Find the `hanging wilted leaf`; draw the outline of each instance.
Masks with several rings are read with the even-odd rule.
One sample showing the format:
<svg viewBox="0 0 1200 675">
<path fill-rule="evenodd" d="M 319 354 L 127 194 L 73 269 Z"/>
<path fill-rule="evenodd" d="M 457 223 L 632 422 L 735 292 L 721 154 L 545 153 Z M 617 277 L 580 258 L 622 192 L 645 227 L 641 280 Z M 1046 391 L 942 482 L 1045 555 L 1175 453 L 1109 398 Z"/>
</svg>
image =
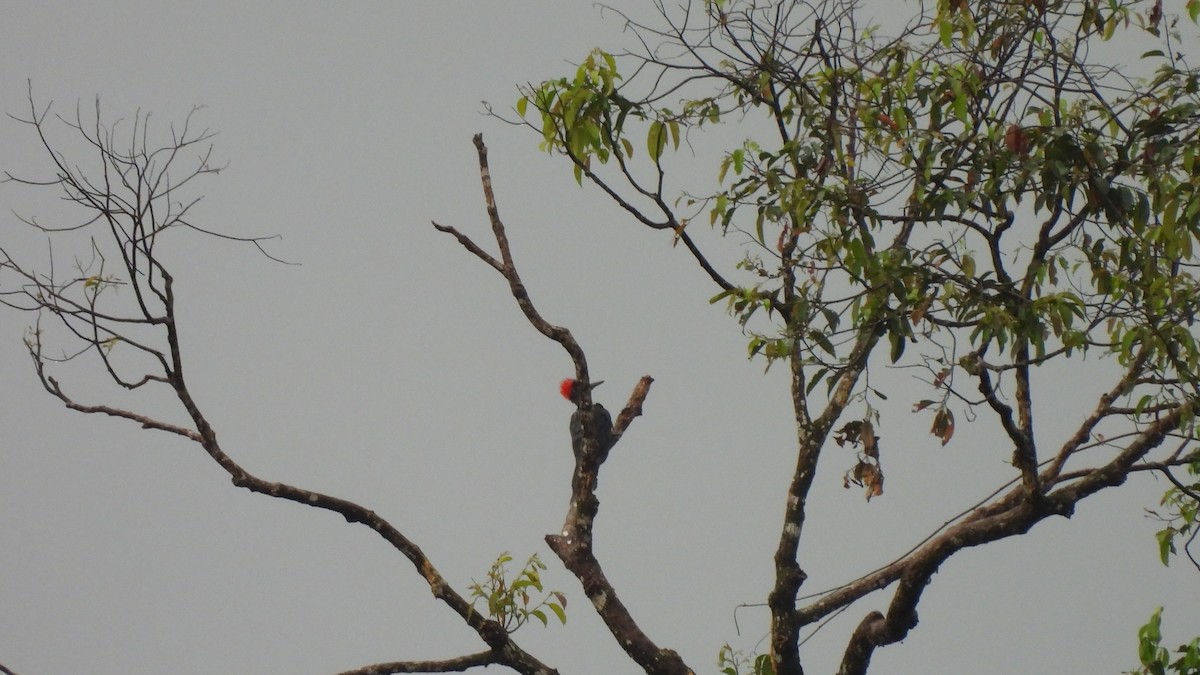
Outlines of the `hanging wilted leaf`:
<svg viewBox="0 0 1200 675">
<path fill-rule="evenodd" d="M 955 425 L 953 413 L 947 408 L 942 408 L 936 413 L 930 433 L 940 438 L 942 442 L 941 445 L 944 446 L 950 441 L 954 433 Z"/>
<path fill-rule="evenodd" d="M 860 460 L 855 466 L 844 475 L 844 488 L 849 489 L 852 485 L 865 488 L 867 501 L 883 494 L 883 487 L 884 476 L 878 463 L 864 460 Z"/>
<path fill-rule="evenodd" d="M 860 419 L 847 422 L 841 429 L 834 432 L 834 440 L 840 447 L 844 447 L 845 443 L 849 443 L 853 446 L 857 446 L 860 441 L 863 423 Z"/>
<path fill-rule="evenodd" d="M 878 459 L 878 436 L 875 434 L 872 423 L 864 421 L 861 427 L 861 440 L 863 444 L 863 452 L 866 456 Z"/>
<path fill-rule="evenodd" d="M 866 499 L 869 501 L 874 497 L 883 495 L 883 484 L 884 478 L 881 470 L 877 464 L 863 464 L 863 469 L 861 473 L 861 481 L 863 486 L 866 490 Z"/>
</svg>

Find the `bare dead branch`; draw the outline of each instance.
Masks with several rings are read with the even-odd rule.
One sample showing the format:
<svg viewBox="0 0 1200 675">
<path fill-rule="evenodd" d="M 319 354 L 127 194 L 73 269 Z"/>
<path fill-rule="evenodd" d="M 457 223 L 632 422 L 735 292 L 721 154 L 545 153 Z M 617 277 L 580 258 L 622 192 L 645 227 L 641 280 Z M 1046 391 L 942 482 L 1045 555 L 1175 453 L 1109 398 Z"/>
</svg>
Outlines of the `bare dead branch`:
<svg viewBox="0 0 1200 675">
<path fill-rule="evenodd" d="M 426 661 L 401 661 L 380 663 L 342 672 L 338 675 L 388 675 L 396 673 L 432 673 L 461 672 L 478 667 L 485 667 L 491 665 L 504 665 L 501 655 L 494 651 L 491 650 L 450 659 Z M 547 675 L 558 671 L 546 671 Z"/>
<path fill-rule="evenodd" d="M 576 404 L 583 415 L 582 427 L 585 431 L 585 449 L 578 459 L 572 478 L 572 496 L 562 533 L 545 536 L 547 544 L 581 583 L 584 591 L 618 643 L 646 672 L 667 675 L 681 675 L 691 672 L 675 651 L 660 648 L 642 631 L 617 595 L 592 552 L 592 525 L 600 504 L 594 493 L 600 465 L 591 419 L 592 405 L 590 390 L 585 388 Z M 500 252 L 499 259 L 489 254 L 471 239 L 454 228 L 432 223 L 435 228 L 452 236 L 467 250 L 503 275 L 515 300 L 531 325 L 542 334 L 560 344 L 571 357 L 576 369 L 576 381 L 590 382 L 585 355 L 569 329 L 547 322 L 535 307 L 518 273 L 496 202 L 487 157 L 487 149 L 480 134 L 473 139 L 477 150 L 482 188 L 493 235 Z M 613 428 L 614 443 L 638 415 L 653 379 L 646 375 L 639 382 Z"/>
<path fill-rule="evenodd" d="M 619 439 L 634 418 L 642 414 L 642 405 L 648 395 L 650 387 L 654 380 L 651 376 L 645 375 L 639 381 L 635 387 L 628 401 L 616 419 L 613 428 L 613 436 Z"/>
<path fill-rule="evenodd" d="M 432 225 L 439 231 L 450 234 L 465 248 L 500 273 L 504 275 L 504 266 L 498 261 L 478 246 L 468 237 L 460 232 L 452 226 L 443 226 L 433 221 Z"/>
</svg>

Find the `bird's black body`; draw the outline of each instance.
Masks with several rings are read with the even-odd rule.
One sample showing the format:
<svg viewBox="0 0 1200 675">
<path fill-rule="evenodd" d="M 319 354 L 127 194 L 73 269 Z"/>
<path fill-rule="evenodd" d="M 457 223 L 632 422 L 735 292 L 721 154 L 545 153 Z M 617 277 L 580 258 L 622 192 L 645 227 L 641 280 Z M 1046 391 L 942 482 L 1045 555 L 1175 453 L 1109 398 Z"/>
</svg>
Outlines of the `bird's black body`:
<svg viewBox="0 0 1200 675">
<path fill-rule="evenodd" d="M 611 416 L 601 403 L 593 403 L 591 412 L 593 433 L 596 442 L 597 464 L 603 463 L 612 445 L 612 429 L 613 425 Z M 573 449 L 577 462 L 582 458 L 584 450 L 583 411 L 577 409 L 572 415 L 570 421 L 570 430 Z"/>
<path fill-rule="evenodd" d="M 596 465 L 603 463 L 615 441 L 613 437 L 613 422 L 610 414 L 601 404 L 594 402 L 591 405 L 591 414 L 592 434 L 596 442 Z M 570 418 L 570 430 L 573 450 L 577 463 L 583 459 L 585 438 L 583 418 L 586 408 L 577 408 Z M 582 404 L 582 397 L 602 382 L 582 383 L 572 379 L 564 379 L 560 386 L 560 392 L 564 398 L 578 405 Z"/>
</svg>

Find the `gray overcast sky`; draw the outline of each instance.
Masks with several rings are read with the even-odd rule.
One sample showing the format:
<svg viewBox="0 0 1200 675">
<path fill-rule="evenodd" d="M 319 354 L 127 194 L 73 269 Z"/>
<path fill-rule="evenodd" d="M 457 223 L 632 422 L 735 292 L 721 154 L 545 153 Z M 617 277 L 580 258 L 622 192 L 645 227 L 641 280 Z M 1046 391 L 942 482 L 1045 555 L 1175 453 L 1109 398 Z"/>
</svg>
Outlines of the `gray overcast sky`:
<svg viewBox="0 0 1200 675">
<path fill-rule="evenodd" d="M 0 108 L 23 115 L 28 77 L 37 101 L 67 115 L 99 94 L 106 120 L 152 110 L 152 133 L 204 103 L 198 122 L 217 130 L 216 152 L 229 169 L 201 184 L 197 223 L 229 233 L 283 236 L 269 250 L 301 266 L 274 265 L 246 247 L 184 235 L 171 244 L 191 387 L 231 455 L 256 474 L 360 501 L 413 537 L 461 591 L 505 549 L 519 559 L 537 551 L 550 566 L 546 581 L 570 596 L 567 627 L 526 628 L 517 639 L 564 674 L 635 672 L 541 539 L 562 523 L 572 463 L 565 430 L 570 408 L 555 392 L 570 360 L 525 323 L 498 275 L 428 225 L 432 218 L 488 240 L 471 135 L 485 132 L 500 205 L 525 282 L 547 318 L 573 328 L 604 386 L 598 396 L 614 409 L 643 373 L 657 378 L 648 405 L 605 468 L 596 550 L 626 603 L 651 636 L 707 671 L 723 641 L 751 651 L 765 634 L 764 608 L 733 609 L 764 600 L 794 446 L 784 376 L 744 360 L 745 341 L 734 322 L 706 302 L 714 289 L 669 239 L 641 229 L 592 190 L 577 188 L 565 166 L 537 152 L 537 137 L 479 114 L 482 99 L 510 107 L 517 83 L 563 74 L 593 46 L 622 44 L 621 23 L 587 2 L 465 3 L 73 2 L 6 3 L 0 25 Z M 332 515 L 236 490 L 199 447 L 122 422 L 69 413 L 38 388 L 20 341 L 28 320 L 0 313 L 0 440 L 0 662 L 24 675 L 155 673 L 327 673 L 384 660 L 444 658 L 481 649 L 475 636 L 436 601 L 408 563 L 372 533 Z M 904 643 L 878 652 L 873 673 L 1117 672 L 1135 665 L 1135 630 L 1161 603 L 1173 642 L 1200 625 L 1196 572 L 1158 565 L 1148 508 L 1164 487 L 1143 476 L 1133 485 L 1086 502 L 1073 519 L 1044 521 L 1031 535 L 959 554 L 943 567 L 921 606 L 921 624 Z M 946 449 L 927 434 L 929 418 L 912 414 L 902 378 L 884 420 L 889 493 L 871 504 L 840 486 L 852 457 L 830 451 L 813 497 L 803 560 L 811 592 L 841 583 L 890 560 L 1006 478 L 1008 450 L 988 444 L 990 426 L 966 422 Z M 49 171 L 28 127 L 0 119 L 0 168 L 32 177 Z M 887 600 L 881 595 L 858 604 L 807 645 L 811 672 L 831 672 L 851 626 Z M 163 402 L 121 398 L 91 365 L 57 371 L 70 392 L 182 416 Z M 3 213 L 52 214 L 54 195 L 3 185 Z M 1075 379 L 1046 395 L 1048 438 L 1087 386 Z M 40 244 L 5 214 L 0 242 L 36 253 Z"/>
</svg>

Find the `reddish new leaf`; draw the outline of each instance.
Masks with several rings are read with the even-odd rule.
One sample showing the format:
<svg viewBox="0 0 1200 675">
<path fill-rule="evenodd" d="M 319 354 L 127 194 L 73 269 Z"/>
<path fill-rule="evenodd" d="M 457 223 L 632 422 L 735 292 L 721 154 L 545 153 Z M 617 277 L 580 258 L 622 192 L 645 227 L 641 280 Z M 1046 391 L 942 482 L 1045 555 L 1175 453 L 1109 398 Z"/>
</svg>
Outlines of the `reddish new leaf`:
<svg viewBox="0 0 1200 675">
<path fill-rule="evenodd" d="M 1004 140 L 1006 148 L 1013 153 L 1024 157 L 1028 155 L 1030 147 L 1029 138 L 1025 131 L 1019 125 L 1013 124 L 1008 127 L 1005 134 Z"/>
</svg>

